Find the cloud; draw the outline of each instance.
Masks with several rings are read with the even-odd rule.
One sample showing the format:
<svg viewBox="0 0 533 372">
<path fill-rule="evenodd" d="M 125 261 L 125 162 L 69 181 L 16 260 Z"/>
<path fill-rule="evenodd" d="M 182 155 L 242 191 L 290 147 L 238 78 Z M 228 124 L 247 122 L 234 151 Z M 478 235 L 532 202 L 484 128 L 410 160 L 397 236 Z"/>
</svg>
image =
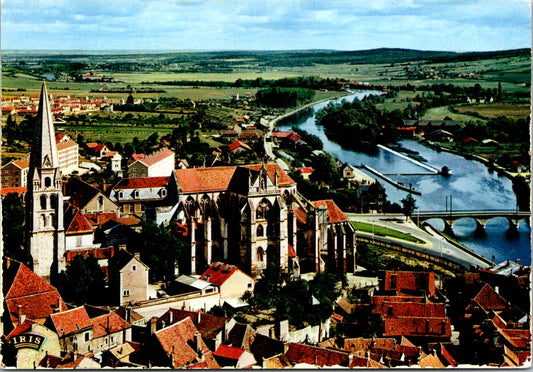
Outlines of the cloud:
<svg viewBox="0 0 533 372">
<path fill-rule="evenodd" d="M 120 46 L 125 49 L 291 49 L 317 48 L 340 49 L 366 49 L 378 47 L 396 47 L 437 50 L 488 50 L 529 47 L 531 43 L 531 13 L 529 3 L 524 0 L 372 0 L 268 0 L 132 0 L 5 0 L 2 5 L 2 44 L 5 49 L 111 49 Z"/>
</svg>

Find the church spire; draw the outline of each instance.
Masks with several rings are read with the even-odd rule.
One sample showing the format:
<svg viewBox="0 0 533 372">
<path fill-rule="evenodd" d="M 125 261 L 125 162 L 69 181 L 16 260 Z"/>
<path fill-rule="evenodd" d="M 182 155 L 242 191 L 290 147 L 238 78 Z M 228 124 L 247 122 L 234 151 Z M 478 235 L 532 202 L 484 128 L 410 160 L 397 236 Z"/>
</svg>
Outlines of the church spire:
<svg viewBox="0 0 533 372">
<path fill-rule="evenodd" d="M 38 111 L 37 116 L 31 155 L 30 162 L 30 168 L 59 168 L 59 162 L 52 116 L 49 99 L 45 83 L 43 82 L 41 91 Z"/>
</svg>

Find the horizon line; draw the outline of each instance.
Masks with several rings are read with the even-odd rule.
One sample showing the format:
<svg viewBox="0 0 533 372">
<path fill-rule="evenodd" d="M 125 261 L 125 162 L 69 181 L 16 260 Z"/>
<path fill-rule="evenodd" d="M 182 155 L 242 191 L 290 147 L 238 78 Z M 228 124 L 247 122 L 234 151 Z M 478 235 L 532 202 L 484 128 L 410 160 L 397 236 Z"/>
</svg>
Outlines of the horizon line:
<svg viewBox="0 0 533 372">
<path fill-rule="evenodd" d="M 334 49 L 320 48 L 298 49 L 182 49 L 184 50 L 176 49 L 7 49 L 1 48 L 1 52 L 52 52 L 63 53 L 67 52 L 86 53 L 103 53 L 118 52 L 137 53 L 141 52 L 156 53 L 198 53 L 205 52 L 209 53 L 224 52 L 290 52 L 319 51 L 342 52 L 357 52 L 379 50 L 403 50 L 410 51 L 429 52 L 466 53 L 475 53 L 498 52 L 508 51 L 531 50 L 531 47 L 514 48 L 508 49 L 486 50 L 434 50 L 394 47 L 376 47 L 378 48 L 360 49 Z"/>
</svg>

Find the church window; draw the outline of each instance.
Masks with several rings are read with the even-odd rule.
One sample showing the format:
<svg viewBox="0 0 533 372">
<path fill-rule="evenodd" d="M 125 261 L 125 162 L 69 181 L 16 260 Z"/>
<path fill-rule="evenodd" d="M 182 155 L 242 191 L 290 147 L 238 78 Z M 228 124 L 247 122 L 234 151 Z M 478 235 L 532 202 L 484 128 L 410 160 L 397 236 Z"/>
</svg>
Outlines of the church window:
<svg viewBox="0 0 533 372">
<path fill-rule="evenodd" d="M 262 225 L 258 225 L 257 230 L 256 236 L 257 234 L 257 236 L 261 236 L 261 238 L 264 234 L 264 229 Z"/>
<path fill-rule="evenodd" d="M 45 180 L 45 187 L 50 187 L 51 185 L 51 179 L 50 177 L 46 177 Z"/>
<path fill-rule="evenodd" d="M 136 271 L 136 265 L 132 265 L 132 271 Z"/>
<path fill-rule="evenodd" d="M 263 262 L 264 256 L 264 251 L 262 247 L 259 247 L 257 250 L 257 260 L 261 262 Z"/>
<path fill-rule="evenodd" d="M 50 200 L 50 208 L 53 209 L 58 209 L 58 199 L 57 195 L 51 195 Z"/>
<path fill-rule="evenodd" d="M 259 219 L 267 219 L 269 208 L 270 210 L 270 203 L 267 199 L 263 199 L 258 206 L 256 212 L 256 218 Z"/>
<path fill-rule="evenodd" d="M 98 199 L 98 209 L 99 211 L 103 211 L 104 203 L 104 198 L 103 196 L 99 196 Z"/>
<path fill-rule="evenodd" d="M 45 195 L 41 195 L 40 198 L 40 205 L 42 210 L 46 210 L 47 208 L 47 196 Z"/>
<path fill-rule="evenodd" d="M 45 227 L 46 225 L 46 217 L 43 215 L 41 215 L 40 218 L 40 227 Z"/>
<path fill-rule="evenodd" d="M 129 296 L 130 295 L 130 291 L 128 290 L 124 290 L 123 292 L 123 296 Z"/>
</svg>

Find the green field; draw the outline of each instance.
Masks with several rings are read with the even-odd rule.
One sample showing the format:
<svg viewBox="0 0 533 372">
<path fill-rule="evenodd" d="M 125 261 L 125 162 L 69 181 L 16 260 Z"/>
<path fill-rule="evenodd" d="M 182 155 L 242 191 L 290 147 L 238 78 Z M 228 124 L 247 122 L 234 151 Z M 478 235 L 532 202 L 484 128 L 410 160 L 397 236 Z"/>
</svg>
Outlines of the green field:
<svg viewBox="0 0 533 372">
<path fill-rule="evenodd" d="M 393 229 L 387 228 L 382 226 L 365 223 L 359 222 L 351 222 L 351 223 L 357 231 L 361 231 L 369 233 L 373 233 L 376 235 L 392 237 L 412 242 L 419 243 L 424 243 L 423 241 L 412 236 Z"/>
</svg>

